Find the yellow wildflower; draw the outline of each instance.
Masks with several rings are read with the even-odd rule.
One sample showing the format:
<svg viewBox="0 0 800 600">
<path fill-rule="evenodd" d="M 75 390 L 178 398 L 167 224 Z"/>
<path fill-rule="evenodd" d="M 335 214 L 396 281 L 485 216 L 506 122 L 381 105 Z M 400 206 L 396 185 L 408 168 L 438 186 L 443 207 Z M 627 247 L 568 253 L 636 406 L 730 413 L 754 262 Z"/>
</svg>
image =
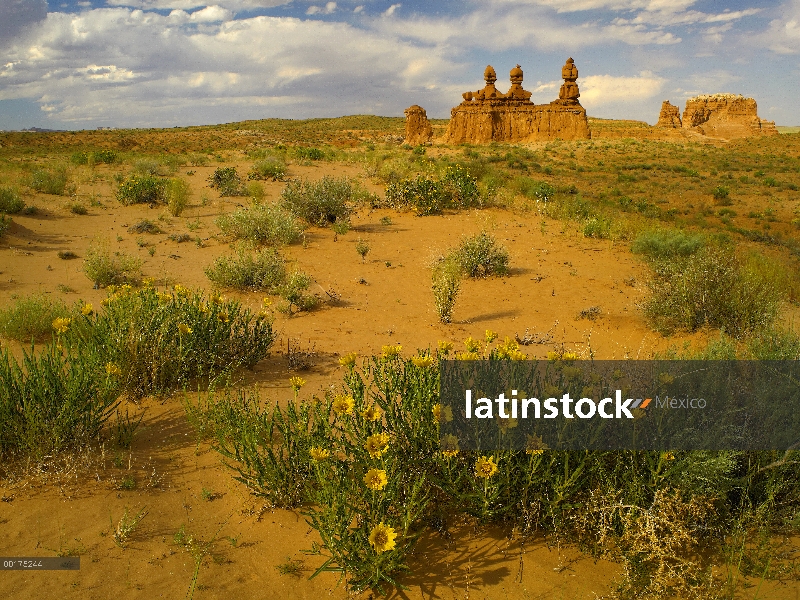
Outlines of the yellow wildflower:
<svg viewBox="0 0 800 600">
<path fill-rule="evenodd" d="M 212 294 L 209 299 L 209 301 L 213 304 L 222 304 L 224 300 L 224 299 L 221 295 L 217 294 Z"/>
<path fill-rule="evenodd" d="M 456 355 L 456 359 L 464 361 L 475 360 L 480 360 L 480 355 L 476 352 L 461 352 Z"/>
<path fill-rule="evenodd" d="M 66 333 L 68 329 L 72 319 L 70 318 L 59 317 L 53 321 L 52 325 L 56 332 L 60 334 Z"/>
<path fill-rule="evenodd" d="M 378 554 L 394 549 L 396 545 L 395 540 L 397 535 L 393 527 L 387 526 L 382 522 L 373 528 L 368 539 L 370 544 Z"/>
<path fill-rule="evenodd" d="M 667 461 L 671 461 L 675 459 L 675 457 L 674 453 L 670 452 L 664 452 L 662 455 L 662 459 Z"/>
<path fill-rule="evenodd" d="M 439 340 L 437 346 L 438 344 L 438 350 L 440 354 L 447 355 L 453 350 L 453 343 L 451 342 Z"/>
<path fill-rule="evenodd" d="M 441 438 L 441 444 L 442 452 L 445 457 L 453 457 L 457 455 L 459 451 L 459 442 L 456 436 L 451 434 L 447 434 Z"/>
<path fill-rule="evenodd" d="M 144 287 L 152 287 L 154 283 L 154 278 L 149 277 L 145 277 L 142 281 Z"/>
<path fill-rule="evenodd" d="M 93 313 L 93 305 L 90 303 L 85 303 L 81 310 L 81 313 L 86 316 L 91 316 Z"/>
<path fill-rule="evenodd" d="M 526 446 L 526 453 L 530 455 L 538 455 L 543 453 L 548 447 L 544 442 L 540 436 L 536 435 L 527 435 Z"/>
<path fill-rule="evenodd" d="M 220 312 L 217 316 L 218 320 L 223 323 L 228 323 L 229 321 L 229 317 L 227 313 L 225 312 Z"/>
<path fill-rule="evenodd" d="M 188 296 L 190 292 L 190 290 L 186 288 L 179 284 L 177 284 L 173 287 L 175 292 L 178 297 Z"/>
<path fill-rule="evenodd" d="M 330 451 L 319 447 L 311 447 L 310 454 L 313 460 L 317 461 L 321 461 L 326 459 L 330 457 Z"/>
<path fill-rule="evenodd" d="M 333 403 L 332 407 L 335 412 L 339 415 L 346 414 L 352 414 L 355 402 L 353 398 L 349 396 L 340 395 L 335 397 Z"/>
<path fill-rule="evenodd" d="M 485 332 L 485 338 L 487 343 L 490 343 L 494 341 L 498 336 L 498 334 L 489 329 L 488 328 Z"/>
<path fill-rule="evenodd" d="M 476 476 L 487 479 L 496 473 L 498 469 L 493 457 L 489 457 L 481 456 L 476 462 L 475 468 L 476 472 Z"/>
<path fill-rule="evenodd" d="M 110 376 L 120 376 L 122 373 L 121 369 L 117 365 L 110 362 L 105 365 L 106 374 Z"/>
<path fill-rule="evenodd" d="M 422 368 L 430 366 L 434 363 L 433 359 L 429 354 L 424 356 L 418 356 L 412 357 L 412 363 L 416 366 Z"/>
<path fill-rule="evenodd" d="M 370 421 L 377 421 L 381 419 L 381 412 L 379 408 L 374 405 L 366 409 L 360 413 L 365 420 Z"/>
<path fill-rule="evenodd" d="M 369 436 L 367 439 L 364 447 L 369 453 L 372 458 L 380 458 L 385 451 L 388 449 L 389 435 L 385 433 L 379 433 Z"/>
<path fill-rule="evenodd" d="M 498 423 L 498 426 L 502 434 L 506 434 L 510 429 L 514 429 L 518 426 L 518 422 L 516 418 L 511 418 L 503 419 L 501 418 Z"/>
<path fill-rule="evenodd" d="M 289 381 L 292 388 L 297 393 L 303 385 L 307 382 L 298 376 L 292 376 Z"/>
<path fill-rule="evenodd" d="M 351 352 L 344 356 L 340 357 L 339 364 L 348 368 L 353 368 L 355 365 L 357 357 L 358 356 L 356 352 Z"/>
<path fill-rule="evenodd" d="M 577 360 L 578 356 L 577 353 L 573 352 L 565 352 L 562 356 L 562 360 L 567 361 L 572 361 Z"/>
<path fill-rule="evenodd" d="M 364 478 L 364 482 L 369 489 L 378 491 L 383 489 L 387 484 L 388 481 L 385 470 L 377 469 L 372 468 L 367 472 Z"/>
<path fill-rule="evenodd" d="M 556 361 L 561 359 L 562 355 L 563 354 L 553 351 L 549 351 L 547 354 L 547 359 L 551 361 Z"/>
<path fill-rule="evenodd" d="M 464 342 L 466 349 L 467 353 L 476 353 L 480 350 L 481 346 L 480 342 L 474 339 L 470 335 Z"/>
<path fill-rule="evenodd" d="M 382 358 L 391 358 L 397 356 L 399 356 L 402 350 L 402 345 L 396 345 L 394 346 L 390 345 L 384 345 L 382 348 Z"/>
<path fill-rule="evenodd" d="M 453 418 L 452 407 L 450 406 L 443 406 L 440 404 L 435 404 L 432 409 L 434 420 L 438 423 L 442 423 L 451 422 Z"/>
<path fill-rule="evenodd" d="M 179 323 L 178 325 L 178 329 L 179 333 L 183 335 L 189 334 L 193 331 L 192 330 L 189 326 L 184 323 Z"/>
</svg>

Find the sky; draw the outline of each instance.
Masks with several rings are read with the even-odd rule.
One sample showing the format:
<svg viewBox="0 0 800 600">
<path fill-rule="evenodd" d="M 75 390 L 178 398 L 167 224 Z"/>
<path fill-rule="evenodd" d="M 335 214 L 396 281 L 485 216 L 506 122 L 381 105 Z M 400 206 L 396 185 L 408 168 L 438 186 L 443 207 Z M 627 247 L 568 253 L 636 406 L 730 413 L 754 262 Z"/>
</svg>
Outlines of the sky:
<svg viewBox="0 0 800 600">
<path fill-rule="evenodd" d="M 636 119 L 655 124 L 663 99 L 683 108 L 687 98 L 703 93 L 732 92 L 757 99 L 759 116 L 782 125 L 800 125 L 800 0 L 426 0 L 341 0 L 334 2 L 299 0 L 0 0 L 0 130 L 36 127 L 58 129 L 93 129 L 97 127 L 167 127 L 222 123 L 273 117 L 298 119 L 363 114 L 403 117 L 404 108 L 419 103 L 431 118 L 447 118 L 464 91 L 482 89 L 484 68 L 490 63 L 498 73 L 497 87 L 504 92 L 509 86 L 508 73 L 517 63 L 523 67 L 525 87 L 536 104 L 557 99 L 562 65 L 571 56 L 579 70 L 580 101 L 591 117 Z"/>
</svg>

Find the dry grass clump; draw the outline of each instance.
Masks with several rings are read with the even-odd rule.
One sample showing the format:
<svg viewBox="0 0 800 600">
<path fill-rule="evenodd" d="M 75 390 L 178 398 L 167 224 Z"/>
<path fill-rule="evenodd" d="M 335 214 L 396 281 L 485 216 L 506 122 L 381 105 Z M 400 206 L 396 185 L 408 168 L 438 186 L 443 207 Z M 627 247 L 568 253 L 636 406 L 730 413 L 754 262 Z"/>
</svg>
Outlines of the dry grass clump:
<svg viewBox="0 0 800 600">
<path fill-rule="evenodd" d="M 0 213 L 13 214 L 21 212 L 25 206 L 24 202 L 16 189 L 6 186 L 2 186 L 0 189 Z"/>
<path fill-rule="evenodd" d="M 39 192 L 54 195 L 68 195 L 74 191 L 74 186 L 68 185 L 69 181 L 69 174 L 66 167 L 61 166 L 50 169 L 38 169 L 33 172 L 28 183 L 29 187 Z"/>
<path fill-rule="evenodd" d="M 205 271 L 208 278 L 217 285 L 225 288 L 246 289 L 261 291 L 274 293 L 287 278 L 285 259 L 274 249 L 264 249 L 254 253 L 241 245 L 234 256 L 220 256 Z"/>
<path fill-rule="evenodd" d="M 440 260 L 434 265 L 432 275 L 432 288 L 435 308 L 440 322 L 445 323 L 451 322 L 456 300 L 460 289 L 460 282 L 462 274 L 461 266 L 451 257 L 445 257 Z"/>
<path fill-rule="evenodd" d="M 314 182 L 304 180 L 290 181 L 281 194 L 281 201 L 283 208 L 303 219 L 311 225 L 320 226 L 327 226 L 335 223 L 348 222 L 354 205 L 360 201 L 367 195 L 356 182 L 347 177 L 337 178 L 325 176 L 321 180 Z"/>
<path fill-rule="evenodd" d="M 241 208 L 229 214 L 223 215 L 216 219 L 216 223 L 224 234 L 234 239 L 247 240 L 255 244 L 275 246 L 289 244 L 297 241 L 302 233 L 302 227 L 293 214 L 278 206 L 254 203 L 247 208 Z"/>
<path fill-rule="evenodd" d="M 53 322 L 58 318 L 69 318 L 74 315 L 74 311 L 70 309 L 60 300 L 53 300 L 43 294 L 35 294 L 33 295 L 14 299 L 10 305 L 0 310 L 0 332 L 4 337 L 22 342 L 41 341 L 51 337 L 53 333 Z"/>
<path fill-rule="evenodd" d="M 105 243 L 95 242 L 88 248 L 84 262 L 84 274 L 99 287 L 104 287 L 126 283 L 132 283 L 138 281 L 140 274 L 141 260 L 120 252 L 111 253 Z"/>
<path fill-rule="evenodd" d="M 451 254 L 452 258 L 466 277 L 481 278 L 493 275 L 502 276 L 508 274 L 508 266 L 509 256 L 507 250 L 498 243 L 494 236 L 483 230 L 476 235 L 464 238 L 459 245 Z"/>
</svg>

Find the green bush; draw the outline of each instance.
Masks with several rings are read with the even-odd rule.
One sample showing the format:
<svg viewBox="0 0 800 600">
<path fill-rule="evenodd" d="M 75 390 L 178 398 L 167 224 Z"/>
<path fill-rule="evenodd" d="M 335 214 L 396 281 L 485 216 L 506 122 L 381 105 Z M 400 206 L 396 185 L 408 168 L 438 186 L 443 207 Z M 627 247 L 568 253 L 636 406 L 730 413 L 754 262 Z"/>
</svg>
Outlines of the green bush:
<svg viewBox="0 0 800 600">
<path fill-rule="evenodd" d="M 210 186 L 219 190 L 220 196 L 242 196 L 246 195 L 246 189 L 235 167 L 218 167 L 214 172 L 210 178 Z"/>
<path fill-rule="evenodd" d="M 294 150 L 295 155 L 298 159 L 305 160 L 320 160 L 324 159 L 325 155 L 323 151 L 317 148 L 311 148 L 299 147 Z"/>
<path fill-rule="evenodd" d="M 718 186 L 713 190 L 712 194 L 715 200 L 719 204 L 726 205 L 730 204 L 729 197 L 730 191 L 728 187 L 722 186 Z"/>
<path fill-rule="evenodd" d="M 324 226 L 339 222 L 348 222 L 351 212 L 351 203 L 357 200 L 363 192 L 347 176 L 337 179 L 326 175 L 321 180 L 314 182 L 303 180 L 289 182 L 281 194 L 281 203 L 284 208 L 313 225 Z"/>
<path fill-rule="evenodd" d="M 286 280 L 286 267 L 284 258 L 274 249 L 266 249 L 253 253 L 241 246 L 234 257 L 219 256 L 213 264 L 205 270 L 207 277 L 214 283 L 222 287 L 240 289 L 248 289 L 275 293 Z"/>
<path fill-rule="evenodd" d="M 461 268 L 453 258 L 443 258 L 434 266 L 432 276 L 432 288 L 434 299 L 434 303 L 437 314 L 441 323 L 450 323 L 460 287 L 461 272 Z"/>
<path fill-rule="evenodd" d="M 111 150 L 101 150 L 93 153 L 93 156 L 96 163 L 111 164 L 115 163 L 117 159 L 117 153 Z"/>
<path fill-rule="evenodd" d="M 293 214 L 278 206 L 254 203 L 248 208 L 237 209 L 232 213 L 220 216 L 215 222 L 225 235 L 237 239 L 248 240 L 256 244 L 271 245 L 281 245 L 293 243 L 298 239 L 302 232 L 302 228 Z"/>
<path fill-rule="evenodd" d="M 99 287 L 106 287 L 111 285 L 136 282 L 139 278 L 139 270 L 141 266 L 141 260 L 119 252 L 111 254 L 106 245 L 95 243 L 88 248 L 84 262 L 83 270 L 87 277 Z"/>
<path fill-rule="evenodd" d="M 690 234 L 682 231 L 669 229 L 656 229 L 645 231 L 639 234 L 631 246 L 631 251 L 637 254 L 641 254 L 651 260 L 659 260 L 691 255 L 701 249 L 705 244 L 704 236 L 697 234 Z"/>
<path fill-rule="evenodd" d="M 0 237 L 9 229 L 11 223 L 11 219 L 3 215 L 0 215 Z"/>
<path fill-rule="evenodd" d="M 390 183 L 387 187 L 385 193 L 388 205 L 397 209 L 411 209 L 420 216 L 440 214 L 449 202 L 442 182 L 423 175 L 419 175 L 413 179 L 405 179 Z"/>
<path fill-rule="evenodd" d="M 8 307 L 0 310 L 0 332 L 4 337 L 22 342 L 41 341 L 49 338 L 54 334 L 53 321 L 58 318 L 68 318 L 75 315 L 62 301 L 54 300 L 43 294 L 35 294 L 30 296 L 15 299 Z"/>
<path fill-rule="evenodd" d="M 39 192 L 54 195 L 65 195 L 71 192 L 72 188 L 68 186 L 68 174 L 66 168 L 62 167 L 52 169 L 38 169 L 33 172 L 29 185 L 33 189 Z"/>
<path fill-rule="evenodd" d="M 248 175 L 248 179 L 255 180 L 282 180 L 286 173 L 286 164 L 280 159 L 276 157 L 268 157 L 263 160 L 257 161 L 252 167 Z"/>
<path fill-rule="evenodd" d="M 209 379 L 235 368 L 249 367 L 265 357 L 274 340 L 270 320 L 253 314 L 236 301 L 226 301 L 216 295 L 208 299 L 201 294 L 176 285 L 173 291 L 160 291 L 150 286 L 136 290 L 126 286 L 111 288 L 109 296 L 104 300 L 102 310 L 95 315 L 76 320 L 62 336 L 63 346 L 71 348 L 93 348 L 110 374 L 118 380 L 121 388 L 134 397 L 163 393 L 187 387 L 195 378 Z"/>
<path fill-rule="evenodd" d="M 13 459 L 30 458 L 37 462 L 69 449 L 80 449 L 89 441 L 97 438 L 103 426 L 116 407 L 118 395 L 116 380 L 105 372 L 101 357 L 91 348 L 83 348 L 70 351 L 57 348 L 55 343 L 51 343 L 38 353 L 24 353 L 21 365 L 4 348 L 0 354 L 0 455 L 4 462 Z"/>
<path fill-rule="evenodd" d="M 133 225 L 129 226 L 128 233 L 135 234 L 147 233 L 148 234 L 156 234 L 161 233 L 160 228 L 154 223 L 148 219 L 142 219 Z"/>
<path fill-rule="evenodd" d="M 287 277 L 285 282 L 279 287 L 278 292 L 286 303 L 286 312 L 292 314 L 293 307 L 300 311 L 312 309 L 318 302 L 317 297 L 306 292 L 313 281 L 311 276 L 301 271 L 294 271 Z"/>
<path fill-rule="evenodd" d="M 188 200 L 191 193 L 190 185 L 183 179 L 179 178 L 173 178 L 168 180 L 165 192 L 166 202 L 171 215 L 176 217 L 180 216 L 188 204 Z"/>
<path fill-rule="evenodd" d="M 654 263 L 654 277 L 650 284 L 651 295 L 644 305 L 645 313 L 659 332 L 668 333 L 681 329 L 693 331 L 704 325 L 719 328 L 736 337 L 771 326 L 777 316 L 782 294 L 778 283 L 736 256 L 731 248 L 707 246 L 687 256 L 677 256 Z"/>
<path fill-rule="evenodd" d="M 477 206 L 481 205 L 481 199 L 477 184 L 477 180 L 459 165 L 449 165 L 441 178 L 432 178 L 426 175 L 418 175 L 413 179 L 404 179 L 390 183 L 386 189 L 386 201 L 388 205 L 398 209 L 411 209 L 420 216 L 439 214 L 446 208 L 456 209 Z"/>
<path fill-rule="evenodd" d="M 0 189 L 0 213 L 13 214 L 18 213 L 23 210 L 25 204 L 15 189 L 3 185 Z"/>
<path fill-rule="evenodd" d="M 502 276 L 508 274 L 508 264 L 509 258 L 507 250 L 498 244 L 493 235 L 483 231 L 473 236 L 464 238 L 458 247 L 450 254 L 463 274 L 469 277 L 486 277 L 492 275 Z"/>
<path fill-rule="evenodd" d="M 583 229 L 583 233 L 584 237 L 603 239 L 609 238 L 611 234 L 611 224 L 609 220 L 601 217 L 592 217 L 585 222 Z"/>
<path fill-rule="evenodd" d="M 130 205 L 139 203 L 158 204 L 164 204 L 167 200 L 167 180 L 153 175 L 145 174 L 146 175 L 133 174 L 121 183 L 117 191 L 117 199 L 124 205 Z"/>
</svg>

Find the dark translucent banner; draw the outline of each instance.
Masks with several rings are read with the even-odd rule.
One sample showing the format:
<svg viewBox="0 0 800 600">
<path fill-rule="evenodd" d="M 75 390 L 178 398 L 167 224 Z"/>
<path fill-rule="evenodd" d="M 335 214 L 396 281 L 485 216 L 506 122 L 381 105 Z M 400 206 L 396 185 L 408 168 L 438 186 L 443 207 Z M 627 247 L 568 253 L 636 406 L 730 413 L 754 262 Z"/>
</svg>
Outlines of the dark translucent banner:
<svg viewBox="0 0 800 600">
<path fill-rule="evenodd" d="M 785 450 L 800 446 L 800 361 L 442 361 L 441 366 L 441 436 L 443 449 L 457 444 L 460 449 L 478 451 L 561 449 L 615 450 L 620 449 L 665 450 Z"/>
<path fill-rule="evenodd" d="M 0 566 L 1 570 L 80 570 L 80 557 L 0 557 Z"/>
</svg>

